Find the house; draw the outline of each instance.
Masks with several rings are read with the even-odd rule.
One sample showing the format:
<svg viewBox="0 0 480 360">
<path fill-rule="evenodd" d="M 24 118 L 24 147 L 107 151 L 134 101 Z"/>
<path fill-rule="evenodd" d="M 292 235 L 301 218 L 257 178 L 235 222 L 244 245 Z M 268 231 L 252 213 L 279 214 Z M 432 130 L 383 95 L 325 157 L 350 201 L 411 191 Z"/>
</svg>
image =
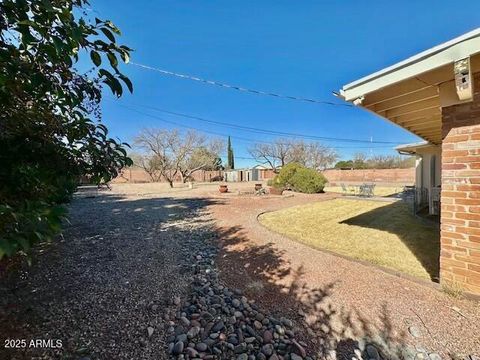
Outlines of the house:
<svg viewBox="0 0 480 360">
<path fill-rule="evenodd" d="M 440 211 L 441 168 L 441 149 L 440 145 L 431 144 L 427 141 L 423 141 L 417 143 L 401 145 L 395 148 L 400 154 L 416 156 L 415 173 L 415 183 L 414 194 L 415 208 L 418 212 L 427 206 L 429 215 L 438 215 Z"/>
<path fill-rule="evenodd" d="M 440 210 L 441 234 L 440 281 L 445 284 L 454 284 L 462 287 L 465 291 L 480 295 L 480 28 L 427 50 L 391 66 L 343 86 L 339 94 L 345 100 L 376 114 L 424 139 L 427 143 L 406 146 L 400 150 L 416 154 L 423 159 L 420 174 L 422 181 L 416 186 L 425 186 L 431 189 L 441 185 Z"/>
</svg>

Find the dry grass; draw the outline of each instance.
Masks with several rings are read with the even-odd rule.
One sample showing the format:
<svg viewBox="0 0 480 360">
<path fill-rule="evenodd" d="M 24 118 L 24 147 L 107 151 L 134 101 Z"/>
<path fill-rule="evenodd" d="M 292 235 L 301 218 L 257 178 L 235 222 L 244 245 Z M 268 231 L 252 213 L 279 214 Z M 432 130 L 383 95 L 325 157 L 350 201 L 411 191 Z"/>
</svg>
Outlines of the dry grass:
<svg viewBox="0 0 480 360">
<path fill-rule="evenodd" d="M 382 266 L 409 274 L 422 279 L 435 279 L 438 275 L 439 241 L 439 230 L 434 226 L 427 225 L 412 215 L 407 205 L 401 202 L 389 203 L 361 200 L 336 199 L 328 201 L 313 203 L 264 214 L 260 218 L 260 222 L 268 228 L 298 241 L 319 249 L 326 249 L 353 258 L 363 260 Z"/>
<path fill-rule="evenodd" d="M 376 186 L 374 189 L 374 194 L 375 196 L 384 197 L 388 197 L 401 192 L 403 191 L 403 186 L 395 186 L 397 187 L 389 186 Z M 342 187 L 338 186 L 326 186 L 324 190 L 326 192 L 330 192 L 343 193 Z M 352 188 L 352 186 L 347 186 L 347 188 Z M 348 193 L 353 196 L 353 191 L 352 193 Z M 358 187 L 357 190 L 358 192 Z"/>
<path fill-rule="evenodd" d="M 449 281 L 443 281 L 442 286 L 442 291 L 450 296 L 454 297 L 455 298 L 462 298 L 463 295 L 465 290 L 461 284 L 457 282 Z"/>
</svg>

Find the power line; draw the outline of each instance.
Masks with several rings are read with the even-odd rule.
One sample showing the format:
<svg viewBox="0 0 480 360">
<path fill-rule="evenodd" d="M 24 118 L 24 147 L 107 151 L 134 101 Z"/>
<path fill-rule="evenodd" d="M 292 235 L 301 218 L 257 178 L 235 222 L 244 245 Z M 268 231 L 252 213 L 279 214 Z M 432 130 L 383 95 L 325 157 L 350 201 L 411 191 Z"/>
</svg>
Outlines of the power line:
<svg viewBox="0 0 480 360">
<path fill-rule="evenodd" d="M 270 144 L 274 144 L 274 142 L 262 140 L 258 140 L 236 136 L 233 136 L 228 134 L 216 132 L 185 125 L 180 123 L 162 118 L 136 109 L 132 107 L 121 104 L 117 104 L 120 106 L 145 116 L 153 118 L 166 123 L 185 128 L 199 131 L 205 133 L 225 137 L 231 136 L 232 138 L 248 142 Z M 332 146 L 333 148 L 338 149 L 349 149 L 372 148 L 368 146 L 362 147 L 355 146 L 349 147 L 336 146 Z M 384 148 L 390 148 L 390 146 L 385 146 Z M 374 147 L 377 148 L 381 148 L 383 147 Z"/>
<path fill-rule="evenodd" d="M 130 103 L 129 106 L 135 107 L 141 107 L 164 113 L 168 114 L 192 119 L 204 122 L 242 130 L 261 134 L 276 135 L 297 138 L 302 138 L 311 140 L 332 141 L 356 143 L 381 144 L 390 144 L 395 145 L 401 143 L 399 142 L 379 141 L 354 139 L 331 137 L 326 137 L 296 133 L 278 131 L 240 125 L 224 122 L 212 120 L 201 117 L 178 112 L 167 110 L 152 106 Z"/>
<path fill-rule="evenodd" d="M 262 91 L 228 84 L 212 80 L 209 80 L 185 74 L 178 73 L 154 67 L 138 63 L 133 62 L 129 62 L 129 64 L 148 70 L 154 71 L 165 75 L 191 80 L 207 84 L 235 90 L 239 91 L 244 92 L 252 93 L 258 95 L 263 95 L 286 99 L 321 104 L 326 105 L 348 107 L 354 107 L 350 104 L 345 104 L 308 98 L 294 96 L 278 94 L 278 93 Z"/>
</svg>

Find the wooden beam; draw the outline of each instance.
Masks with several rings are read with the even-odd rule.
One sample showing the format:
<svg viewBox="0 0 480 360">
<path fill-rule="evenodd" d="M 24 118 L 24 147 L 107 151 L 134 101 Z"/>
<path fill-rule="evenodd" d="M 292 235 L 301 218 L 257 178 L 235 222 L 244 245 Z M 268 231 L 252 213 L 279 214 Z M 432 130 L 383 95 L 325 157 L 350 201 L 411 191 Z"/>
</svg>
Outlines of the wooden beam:
<svg viewBox="0 0 480 360">
<path fill-rule="evenodd" d="M 394 99 L 413 93 L 421 91 L 427 88 L 436 88 L 439 83 L 450 80 L 454 78 L 453 69 L 453 63 L 451 63 L 422 74 L 382 88 L 365 95 L 364 104 L 372 105 L 381 102 Z"/>
<path fill-rule="evenodd" d="M 432 87 L 428 86 L 417 91 L 406 94 L 403 94 L 387 100 L 378 102 L 373 104 L 369 104 L 364 101 L 363 105 L 373 111 L 377 112 L 384 111 L 396 108 L 402 106 L 407 105 L 429 99 L 439 96 L 439 92 L 437 87 Z"/>
<path fill-rule="evenodd" d="M 385 117 L 390 118 L 414 113 L 428 109 L 440 108 L 440 102 L 438 97 L 430 99 L 404 106 L 389 110 L 385 111 Z"/>
<path fill-rule="evenodd" d="M 421 126 L 428 126 L 428 125 L 432 126 L 441 125 L 442 123 L 442 121 L 440 119 L 436 118 L 430 118 L 432 119 L 418 120 L 416 122 L 412 122 L 396 123 L 399 125 L 404 127 Z"/>
<path fill-rule="evenodd" d="M 404 127 L 412 131 L 421 131 L 429 129 L 441 129 L 441 122 L 440 122 L 432 124 L 432 123 L 420 125 L 416 125 L 406 126 Z"/>
<path fill-rule="evenodd" d="M 402 123 L 408 121 L 414 121 L 427 118 L 430 118 L 434 116 L 441 116 L 441 110 L 439 109 L 426 109 L 418 111 L 414 114 L 410 114 L 397 116 L 391 118 L 393 122 Z"/>
</svg>

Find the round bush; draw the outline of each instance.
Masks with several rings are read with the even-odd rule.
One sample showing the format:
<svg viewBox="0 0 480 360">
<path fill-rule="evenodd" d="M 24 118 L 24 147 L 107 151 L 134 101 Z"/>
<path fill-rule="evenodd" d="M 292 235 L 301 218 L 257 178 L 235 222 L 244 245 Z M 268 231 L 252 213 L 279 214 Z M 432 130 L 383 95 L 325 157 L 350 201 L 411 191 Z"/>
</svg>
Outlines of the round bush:
<svg viewBox="0 0 480 360">
<path fill-rule="evenodd" d="M 324 187 L 327 181 L 325 177 L 321 174 L 316 171 L 317 170 L 302 167 L 296 170 L 294 175 L 291 177 L 290 182 L 294 190 L 303 193 L 318 193 L 323 192 Z"/>
<path fill-rule="evenodd" d="M 292 180 L 291 180 L 293 176 L 294 176 L 298 169 L 300 169 L 304 168 L 301 164 L 297 163 L 290 163 L 284 166 L 283 166 L 279 173 L 274 179 L 274 186 L 288 188 L 293 186 Z"/>
</svg>

